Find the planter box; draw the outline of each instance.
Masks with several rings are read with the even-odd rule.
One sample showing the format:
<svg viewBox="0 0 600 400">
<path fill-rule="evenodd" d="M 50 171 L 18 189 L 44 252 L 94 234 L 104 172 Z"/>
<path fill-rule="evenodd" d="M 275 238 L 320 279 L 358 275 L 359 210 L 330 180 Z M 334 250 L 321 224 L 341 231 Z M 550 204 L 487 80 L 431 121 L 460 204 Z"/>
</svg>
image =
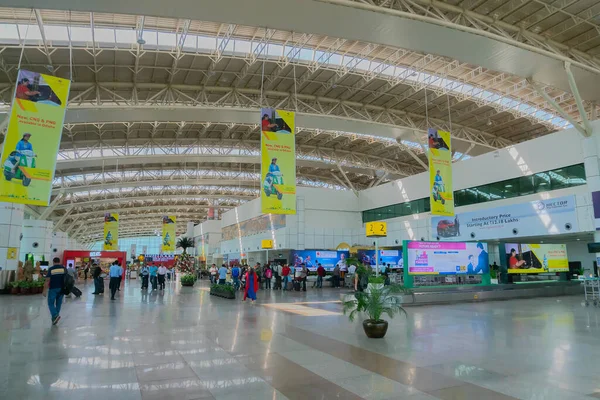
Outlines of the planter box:
<svg viewBox="0 0 600 400">
<path fill-rule="evenodd" d="M 235 291 L 232 292 L 228 290 L 219 288 L 213 288 L 211 287 L 210 291 L 210 295 L 212 295 L 229 299 L 235 299 Z"/>
<path fill-rule="evenodd" d="M 196 282 L 181 282 L 181 284 L 182 286 L 193 287 L 195 283 Z"/>
</svg>

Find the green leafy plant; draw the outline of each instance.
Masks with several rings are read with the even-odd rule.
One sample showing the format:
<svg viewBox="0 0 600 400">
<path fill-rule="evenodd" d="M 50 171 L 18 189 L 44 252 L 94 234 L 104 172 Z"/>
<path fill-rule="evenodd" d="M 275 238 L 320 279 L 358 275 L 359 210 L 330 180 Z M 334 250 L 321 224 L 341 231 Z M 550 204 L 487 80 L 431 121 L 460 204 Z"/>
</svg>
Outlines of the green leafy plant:
<svg viewBox="0 0 600 400">
<path fill-rule="evenodd" d="M 194 247 L 194 241 L 192 238 L 186 237 L 182 237 L 177 241 L 176 246 L 178 248 L 182 248 L 183 250 L 183 254 L 187 254 L 187 248 Z"/>
<path fill-rule="evenodd" d="M 215 284 L 211 285 L 211 290 L 219 291 L 223 291 L 231 293 L 235 293 L 235 289 L 232 285 L 228 284 Z"/>
<path fill-rule="evenodd" d="M 10 282 L 11 287 L 16 288 L 20 287 L 20 281 L 14 281 Z"/>
<path fill-rule="evenodd" d="M 190 274 L 186 274 L 186 275 L 181 276 L 180 280 L 183 285 L 190 284 L 190 285 L 194 283 L 196 280 L 195 276 Z"/>
<path fill-rule="evenodd" d="M 385 282 L 385 276 L 381 276 L 381 275 L 379 276 L 369 276 L 368 281 L 368 283 L 373 284 L 384 284 Z"/>
<path fill-rule="evenodd" d="M 24 281 L 18 281 L 18 287 L 23 288 L 30 288 L 31 286 L 30 282 L 22 280 Z"/>
<path fill-rule="evenodd" d="M 382 321 L 381 316 L 385 314 L 392 318 L 396 315 L 401 313 L 407 315 L 401 304 L 401 300 L 398 295 L 411 293 L 411 291 L 400 285 L 391 285 L 380 288 L 372 288 L 368 292 L 359 292 L 355 294 L 355 299 L 347 301 L 343 303 L 343 310 L 344 314 L 348 314 L 349 320 L 354 321 L 358 313 L 365 313 L 370 321 L 378 322 Z"/>
</svg>

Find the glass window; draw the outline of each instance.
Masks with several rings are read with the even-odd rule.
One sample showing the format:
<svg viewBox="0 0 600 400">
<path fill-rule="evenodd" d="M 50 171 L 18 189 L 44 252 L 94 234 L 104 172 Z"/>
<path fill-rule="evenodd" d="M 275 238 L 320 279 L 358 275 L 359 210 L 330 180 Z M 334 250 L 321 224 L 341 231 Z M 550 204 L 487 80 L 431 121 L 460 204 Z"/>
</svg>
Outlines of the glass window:
<svg viewBox="0 0 600 400">
<path fill-rule="evenodd" d="M 519 196 L 529 195 L 534 193 L 533 177 L 531 176 L 525 176 L 520 178 L 519 179 Z"/>
<path fill-rule="evenodd" d="M 550 191 L 551 189 L 549 174 L 547 173 L 538 173 L 533 175 L 533 182 L 534 188 L 536 192 L 541 192 Z"/>
<path fill-rule="evenodd" d="M 582 185 L 586 183 L 584 164 L 578 164 L 553 170 L 484 185 L 460 190 L 454 191 L 455 206 L 463 206 L 497 200 L 516 197 L 568 187 Z M 404 216 L 426 212 L 430 212 L 430 199 L 428 198 L 418 199 L 408 202 L 396 204 L 371 210 L 363 211 L 363 222 L 367 222 Z"/>
</svg>

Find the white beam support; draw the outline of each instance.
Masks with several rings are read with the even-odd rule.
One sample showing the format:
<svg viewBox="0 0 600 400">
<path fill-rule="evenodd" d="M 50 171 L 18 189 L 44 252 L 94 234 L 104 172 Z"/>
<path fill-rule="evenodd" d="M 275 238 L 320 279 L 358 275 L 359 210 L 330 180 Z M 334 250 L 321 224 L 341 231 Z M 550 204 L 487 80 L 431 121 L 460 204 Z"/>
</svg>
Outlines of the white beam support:
<svg viewBox="0 0 600 400">
<path fill-rule="evenodd" d="M 357 191 L 352 183 L 348 178 L 348 177 L 345 172 L 340 165 L 341 164 L 336 164 L 336 165 L 339 170 L 350 188 L 358 198 L 358 191 Z"/>
<path fill-rule="evenodd" d="M 528 79 L 529 83 L 535 88 L 536 92 L 544 98 L 555 111 L 559 113 L 561 117 L 562 117 L 571 123 L 582 135 L 587 136 L 588 135 L 584 128 L 581 124 L 564 111 L 564 109 L 553 99 L 552 99 L 540 85 L 531 79 Z"/>
<path fill-rule="evenodd" d="M 57 231 L 63 223 L 69 216 L 74 209 L 74 207 L 70 207 L 72 208 L 67 209 L 63 216 L 54 224 L 53 231 Z"/>
<path fill-rule="evenodd" d="M 569 85 L 576 102 L 585 133 L 584 136 L 589 137 L 592 133 L 592 128 L 589 122 L 585 108 L 582 99 L 580 95 L 579 90 L 571 69 L 571 64 L 565 61 L 565 69 L 567 76 Z"/>
<path fill-rule="evenodd" d="M 64 196 L 64 192 L 60 191 L 59 192 L 49 206 L 45 208 L 43 212 L 41 214 L 37 219 L 44 220 L 46 220 L 61 202 Z"/>
</svg>

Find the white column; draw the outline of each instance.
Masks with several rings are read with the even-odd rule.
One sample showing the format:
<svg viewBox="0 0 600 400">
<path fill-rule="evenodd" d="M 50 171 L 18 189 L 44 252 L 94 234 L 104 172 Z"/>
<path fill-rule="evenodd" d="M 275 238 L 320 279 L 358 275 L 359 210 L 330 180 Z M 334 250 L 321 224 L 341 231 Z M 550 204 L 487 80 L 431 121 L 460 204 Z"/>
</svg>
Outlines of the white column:
<svg viewBox="0 0 600 400">
<path fill-rule="evenodd" d="M 66 232 L 57 231 L 53 233 L 51 248 L 52 258 L 57 257 L 63 259 L 63 255 L 64 251 L 68 249 L 68 236 Z M 47 260 L 50 261 L 52 260 Z"/>
<path fill-rule="evenodd" d="M 298 234 L 297 243 L 297 250 L 305 250 L 305 200 L 304 196 L 297 196 L 297 230 Z"/>
<path fill-rule="evenodd" d="M 600 191 L 600 161 L 598 157 L 600 153 L 599 147 L 600 145 L 600 129 L 594 128 L 591 136 L 582 138 L 582 142 L 584 159 L 584 163 L 587 185 L 590 195 L 595 192 Z M 594 242 L 600 242 L 600 231 L 596 230 L 594 232 Z M 596 253 L 596 259 L 600 265 L 600 253 Z M 594 220 L 594 214 L 592 210 L 591 216 Z M 597 226 L 595 220 L 593 222 L 593 226 Z"/>
<path fill-rule="evenodd" d="M 41 261 L 43 257 L 44 260 L 50 262 L 55 256 L 52 252 L 53 226 L 53 221 L 37 220 L 24 220 L 22 230 L 23 236 L 21 242 L 20 255 L 21 253 L 20 259 L 24 260 L 26 254 L 31 252 L 34 256 L 34 262 Z"/>
<path fill-rule="evenodd" d="M 0 267 L 7 270 L 16 270 L 18 266 L 19 257 L 19 251 L 24 213 L 24 205 L 20 204 L 0 202 Z M 13 259 L 7 259 L 9 248 L 16 248 L 16 257 Z"/>
</svg>

